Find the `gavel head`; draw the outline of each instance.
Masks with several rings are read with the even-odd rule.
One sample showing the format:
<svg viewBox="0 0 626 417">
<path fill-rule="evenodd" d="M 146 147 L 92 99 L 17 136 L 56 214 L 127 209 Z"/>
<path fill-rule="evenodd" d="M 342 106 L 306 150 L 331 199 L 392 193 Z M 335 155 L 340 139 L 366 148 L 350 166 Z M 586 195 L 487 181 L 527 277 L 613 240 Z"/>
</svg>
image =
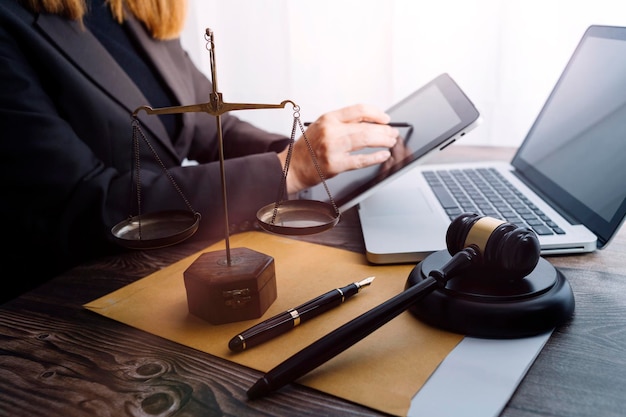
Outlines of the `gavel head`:
<svg viewBox="0 0 626 417">
<path fill-rule="evenodd" d="M 531 273 L 539 261 L 540 253 L 540 246 L 537 236 L 531 229 L 524 227 L 519 227 L 501 220 L 476 214 L 465 213 L 454 219 L 448 228 L 446 236 L 446 242 L 449 253 L 453 255 L 470 246 L 477 250 L 480 255 L 480 264 L 489 270 L 504 274 L 511 279 L 520 279 Z"/>
</svg>

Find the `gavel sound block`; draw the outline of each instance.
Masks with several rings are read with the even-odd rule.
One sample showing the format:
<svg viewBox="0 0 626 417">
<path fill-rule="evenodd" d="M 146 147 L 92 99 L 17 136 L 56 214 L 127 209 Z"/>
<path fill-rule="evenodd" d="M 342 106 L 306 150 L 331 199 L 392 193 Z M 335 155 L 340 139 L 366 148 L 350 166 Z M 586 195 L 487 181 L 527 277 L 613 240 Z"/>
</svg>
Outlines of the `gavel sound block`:
<svg viewBox="0 0 626 417">
<path fill-rule="evenodd" d="M 423 322 L 446 330 L 471 336 L 489 338 L 510 338 L 527 337 L 546 332 L 562 324 L 572 316 L 575 304 L 573 293 L 569 284 L 562 273 L 539 255 L 538 240 L 528 232 L 509 224 L 472 214 L 464 214 L 455 219 L 449 229 L 446 238 L 448 249 L 433 253 L 415 267 L 407 279 L 406 288 L 411 287 L 426 279 L 432 272 L 449 262 L 452 256 L 470 242 L 478 248 L 484 258 L 482 263 L 464 270 L 452 279 L 448 280 L 445 285 L 434 290 L 409 308 L 410 312 Z"/>
</svg>

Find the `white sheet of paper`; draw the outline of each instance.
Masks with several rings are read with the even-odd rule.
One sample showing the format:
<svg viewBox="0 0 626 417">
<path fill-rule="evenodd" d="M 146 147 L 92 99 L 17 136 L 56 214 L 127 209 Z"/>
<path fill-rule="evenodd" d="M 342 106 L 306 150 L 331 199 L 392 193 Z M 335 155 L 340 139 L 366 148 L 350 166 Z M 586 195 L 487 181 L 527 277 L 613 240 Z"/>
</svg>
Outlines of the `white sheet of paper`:
<svg viewBox="0 0 626 417">
<path fill-rule="evenodd" d="M 440 365 L 412 400 L 408 416 L 450 417 L 467 416 L 495 417 L 499 415 L 511 397 L 524 376 L 551 335 L 551 331 L 544 334 L 528 338 L 500 340 L 465 337 Z"/>
</svg>

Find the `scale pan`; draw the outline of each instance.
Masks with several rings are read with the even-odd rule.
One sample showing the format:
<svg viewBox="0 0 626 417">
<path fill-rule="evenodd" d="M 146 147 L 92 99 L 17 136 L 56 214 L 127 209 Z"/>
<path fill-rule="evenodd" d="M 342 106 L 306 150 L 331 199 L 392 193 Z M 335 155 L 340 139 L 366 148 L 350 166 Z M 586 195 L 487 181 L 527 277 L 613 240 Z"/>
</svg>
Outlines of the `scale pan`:
<svg viewBox="0 0 626 417">
<path fill-rule="evenodd" d="M 313 200 L 288 200 L 280 203 L 277 208 L 275 203 L 270 204 L 260 209 L 257 213 L 257 218 L 260 226 L 265 230 L 273 233 L 285 235 L 305 235 L 319 233 L 334 227 L 338 222 L 340 217 L 333 206 L 327 203 Z M 276 213 L 274 218 L 275 209 Z"/>
<path fill-rule="evenodd" d="M 111 230 L 116 242 L 125 247 L 132 249 L 153 249 L 173 245 L 183 241 L 193 235 L 198 228 L 200 218 L 200 214 L 187 211 L 180 211 L 175 210 L 154 213 L 131 217 L 115 225 Z"/>
</svg>

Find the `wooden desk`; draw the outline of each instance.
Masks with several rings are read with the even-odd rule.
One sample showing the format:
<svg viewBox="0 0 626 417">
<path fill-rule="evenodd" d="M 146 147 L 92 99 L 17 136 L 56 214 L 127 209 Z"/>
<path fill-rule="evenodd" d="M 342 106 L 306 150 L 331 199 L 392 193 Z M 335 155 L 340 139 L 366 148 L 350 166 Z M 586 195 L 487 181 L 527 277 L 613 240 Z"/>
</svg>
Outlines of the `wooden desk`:
<svg viewBox="0 0 626 417">
<path fill-rule="evenodd" d="M 132 252 L 116 257 L 108 257 L 70 270 L 42 287 L 0 307 L 0 416 L 68 416 L 125 415 L 142 416 L 199 415 L 268 416 L 325 415 L 360 416 L 381 414 L 369 409 L 293 384 L 262 400 L 247 402 L 245 392 L 261 374 L 254 371 L 137 330 L 85 310 L 82 305 L 168 265 L 207 246 L 213 242 L 195 242 L 152 251 Z M 564 272 L 573 287 L 576 300 L 575 317 L 571 322 L 556 330 L 503 412 L 503 416 L 616 416 L 624 414 L 626 378 L 626 229 L 622 231 L 606 250 L 586 255 L 547 258 Z M 334 230 L 302 239 L 364 253 L 364 249 L 357 214 L 351 209 Z M 484 159 L 510 159 L 512 149 L 453 146 L 438 155 L 437 161 Z"/>
</svg>

